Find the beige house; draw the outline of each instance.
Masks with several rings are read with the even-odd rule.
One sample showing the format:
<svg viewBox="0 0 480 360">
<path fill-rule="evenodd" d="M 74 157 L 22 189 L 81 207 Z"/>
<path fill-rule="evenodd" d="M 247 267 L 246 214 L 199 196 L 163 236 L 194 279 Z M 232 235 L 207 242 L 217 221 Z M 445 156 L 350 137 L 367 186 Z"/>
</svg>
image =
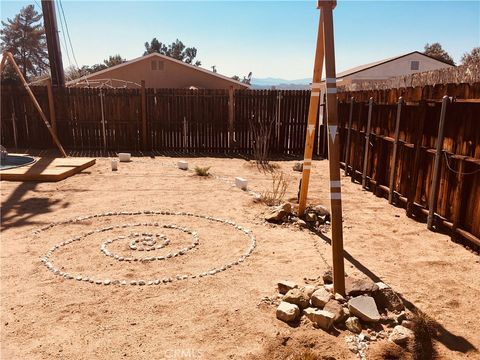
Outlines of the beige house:
<svg viewBox="0 0 480 360">
<path fill-rule="evenodd" d="M 435 70 L 454 66 L 426 55 L 418 51 L 414 51 L 406 54 L 363 65 L 338 73 L 337 74 L 337 86 L 342 86 L 369 81 L 378 81 L 387 80 L 394 77 L 408 75 L 420 72 Z"/>
<path fill-rule="evenodd" d="M 248 85 L 200 67 L 194 66 L 167 56 L 156 53 L 152 53 L 94 73 L 84 77 L 67 82 L 66 85 L 71 87 L 78 86 L 110 86 L 117 87 L 138 88 L 144 79 L 146 88 L 176 88 L 223 89 L 227 89 L 231 87 L 235 89 L 245 89 L 250 87 Z"/>
</svg>

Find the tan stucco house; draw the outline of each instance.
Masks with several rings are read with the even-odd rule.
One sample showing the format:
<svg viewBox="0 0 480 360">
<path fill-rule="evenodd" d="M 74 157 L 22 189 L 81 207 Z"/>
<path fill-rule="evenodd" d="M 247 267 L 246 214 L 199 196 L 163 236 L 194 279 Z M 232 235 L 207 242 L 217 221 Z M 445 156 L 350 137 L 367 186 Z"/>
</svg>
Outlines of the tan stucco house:
<svg viewBox="0 0 480 360">
<path fill-rule="evenodd" d="M 380 81 L 387 80 L 394 77 L 408 75 L 416 73 L 452 67 L 454 66 L 447 63 L 426 55 L 418 51 L 385 59 L 346 70 L 337 74 L 337 86 L 342 86 L 369 81 Z"/>
<path fill-rule="evenodd" d="M 66 86 L 101 86 L 102 84 L 114 86 L 123 86 L 129 88 L 137 88 L 143 79 L 147 88 L 182 88 L 187 89 L 191 88 L 206 89 L 227 89 L 231 87 L 235 89 L 244 89 L 249 88 L 249 85 L 200 67 L 191 65 L 164 55 L 156 53 L 152 53 L 94 73 L 71 81 L 67 82 Z"/>
</svg>

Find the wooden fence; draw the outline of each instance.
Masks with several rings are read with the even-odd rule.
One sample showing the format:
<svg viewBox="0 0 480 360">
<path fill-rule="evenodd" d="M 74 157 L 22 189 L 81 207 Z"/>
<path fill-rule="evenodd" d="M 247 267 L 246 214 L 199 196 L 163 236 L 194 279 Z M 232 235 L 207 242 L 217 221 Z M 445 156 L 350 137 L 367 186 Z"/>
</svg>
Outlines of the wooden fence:
<svg viewBox="0 0 480 360">
<path fill-rule="evenodd" d="M 387 197 L 390 202 L 406 208 L 407 215 L 422 218 L 430 214 L 434 223 L 450 229 L 453 238 L 465 238 L 480 248 L 480 102 L 455 102 L 446 104 L 443 132 L 443 139 L 439 129 L 442 101 L 421 101 L 417 103 L 387 104 L 371 102 L 343 102 L 339 102 L 340 141 L 344 168 L 354 181 L 358 181 L 377 195 Z M 440 151 L 436 150 L 437 140 L 440 133 Z M 439 165 L 435 173 L 435 160 L 438 155 Z M 437 190 L 431 188 L 434 183 L 438 184 Z"/>
</svg>

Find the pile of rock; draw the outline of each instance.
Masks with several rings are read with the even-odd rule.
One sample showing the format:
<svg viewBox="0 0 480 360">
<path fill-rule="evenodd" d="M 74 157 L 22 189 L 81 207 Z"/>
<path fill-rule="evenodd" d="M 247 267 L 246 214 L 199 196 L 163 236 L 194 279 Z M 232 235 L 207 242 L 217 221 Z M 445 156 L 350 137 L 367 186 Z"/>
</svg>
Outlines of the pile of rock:
<svg viewBox="0 0 480 360">
<path fill-rule="evenodd" d="M 285 280 L 277 282 L 278 292 L 283 295 L 276 311 L 276 318 L 288 323 L 300 323 L 302 319 L 306 319 L 315 327 L 328 331 L 334 327 L 338 330 L 347 330 L 354 334 L 346 338 L 349 349 L 362 357 L 368 346 L 368 342 L 387 338 L 399 345 L 406 345 L 413 337 L 411 321 L 406 320 L 406 315 L 401 298 L 388 286 L 382 282 L 375 283 L 371 281 L 350 277 L 345 277 L 346 296 L 334 293 L 333 288 L 331 270 L 323 274 L 323 283 L 300 286 L 290 281 Z"/>
<path fill-rule="evenodd" d="M 298 217 L 298 216 L 290 203 L 284 203 L 280 205 L 270 208 L 265 217 L 265 220 L 272 223 L 281 223 L 288 222 L 293 223 L 301 227 L 318 227 L 322 225 L 330 223 L 330 211 L 325 207 L 321 205 L 309 206 L 302 217 Z"/>
</svg>

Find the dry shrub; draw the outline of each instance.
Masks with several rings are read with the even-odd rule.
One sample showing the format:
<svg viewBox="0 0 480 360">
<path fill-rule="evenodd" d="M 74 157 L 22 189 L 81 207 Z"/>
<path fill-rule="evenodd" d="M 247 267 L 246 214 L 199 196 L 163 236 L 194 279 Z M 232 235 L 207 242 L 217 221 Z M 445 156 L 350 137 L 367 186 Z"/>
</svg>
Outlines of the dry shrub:
<svg viewBox="0 0 480 360">
<path fill-rule="evenodd" d="M 297 355 L 292 359 L 295 360 L 320 360 L 320 356 L 319 358 L 314 352 L 310 350 L 307 350 Z"/>
<path fill-rule="evenodd" d="M 436 335 L 436 322 L 427 315 L 419 311 L 414 315 L 412 321 L 414 325 L 413 331 L 415 336 L 412 348 L 413 356 L 413 360 L 425 360 L 432 359 L 436 358 L 436 353 L 433 342 L 432 338 Z"/>
<path fill-rule="evenodd" d="M 289 184 L 289 179 L 283 172 L 280 171 L 276 172 L 272 172 L 272 185 L 271 190 L 267 190 L 262 193 L 260 197 L 261 202 L 269 206 L 273 206 L 278 205 L 283 202 L 284 197 Z"/>
<path fill-rule="evenodd" d="M 194 169 L 196 175 L 204 177 L 210 176 L 210 175 L 209 171 L 211 167 L 210 166 L 206 167 L 202 167 L 196 166 Z"/>
<path fill-rule="evenodd" d="M 250 130 L 253 136 L 253 155 L 255 159 L 257 167 L 261 170 L 266 171 L 273 171 L 269 164 L 270 146 L 271 137 L 275 116 L 270 119 L 256 119 L 253 117 L 249 119 L 249 124 Z"/>
<path fill-rule="evenodd" d="M 368 356 L 369 360 L 412 360 L 412 356 L 407 350 L 396 344 L 392 342 L 388 341 L 381 341 L 371 345 Z"/>
</svg>

